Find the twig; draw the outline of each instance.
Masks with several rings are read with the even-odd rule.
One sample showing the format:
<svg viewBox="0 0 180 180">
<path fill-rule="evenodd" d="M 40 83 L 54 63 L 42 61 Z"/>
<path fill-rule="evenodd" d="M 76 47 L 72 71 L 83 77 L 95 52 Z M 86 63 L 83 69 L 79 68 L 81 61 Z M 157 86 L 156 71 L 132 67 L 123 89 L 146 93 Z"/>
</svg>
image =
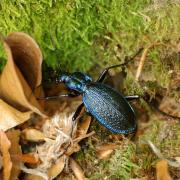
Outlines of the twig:
<svg viewBox="0 0 180 180">
<path fill-rule="evenodd" d="M 136 74 L 135 80 L 138 81 L 141 73 L 142 71 L 143 66 L 148 52 L 149 47 L 147 48 L 145 48 L 142 54 L 138 68 Z"/>
<path fill-rule="evenodd" d="M 78 142 L 85 138 L 89 137 L 95 134 L 95 131 L 93 131 L 87 134 L 77 138 L 72 141 L 74 142 Z"/>
<path fill-rule="evenodd" d="M 151 44 L 145 48 L 140 59 L 139 65 L 137 70 L 135 80 L 138 81 L 142 71 L 144 64 L 146 58 L 148 53 L 148 50 L 154 47 L 155 46 L 161 45 L 164 46 L 168 46 L 166 44 L 158 42 L 156 42 Z"/>
<path fill-rule="evenodd" d="M 165 159 L 168 163 L 170 166 L 178 168 L 180 167 L 180 164 L 176 161 L 172 161 L 165 158 L 157 147 L 149 140 L 147 141 L 149 146 L 150 146 L 152 150 L 159 159 Z"/>
</svg>

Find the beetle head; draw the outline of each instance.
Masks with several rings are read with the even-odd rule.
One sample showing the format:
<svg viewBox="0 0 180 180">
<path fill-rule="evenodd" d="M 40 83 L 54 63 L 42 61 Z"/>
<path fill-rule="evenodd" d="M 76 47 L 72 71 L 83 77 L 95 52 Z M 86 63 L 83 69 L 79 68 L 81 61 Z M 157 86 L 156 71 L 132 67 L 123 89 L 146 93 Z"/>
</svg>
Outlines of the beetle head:
<svg viewBox="0 0 180 180">
<path fill-rule="evenodd" d="M 68 81 L 69 80 L 71 75 L 68 73 L 67 72 L 63 73 L 58 79 L 57 82 L 64 82 L 64 83 Z"/>
<path fill-rule="evenodd" d="M 89 76 L 83 73 L 79 72 L 75 72 L 71 74 L 66 73 L 62 74 L 59 79 L 59 82 L 64 82 L 65 84 L 68 88 L 79 92 L 83 92 L 84 86 L 88 83 L 92 81 L 92 78 Z"/>
</svg>

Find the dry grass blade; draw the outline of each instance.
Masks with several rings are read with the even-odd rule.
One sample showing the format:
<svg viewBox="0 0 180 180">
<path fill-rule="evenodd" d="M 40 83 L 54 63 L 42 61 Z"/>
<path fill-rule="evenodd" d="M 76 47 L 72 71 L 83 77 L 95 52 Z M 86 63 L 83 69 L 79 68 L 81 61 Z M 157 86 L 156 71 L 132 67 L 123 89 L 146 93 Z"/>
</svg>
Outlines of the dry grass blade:
<svg viewBox="0 0 180 180">
<path fill-rule="evenodd" d="M 9 180 L 11 174 L 12 164 L 9 152 L 9 147 L 10 149 L 11 144 L 6 135 L 1 129 L 0 131 L 0 150 L 2 154 L 3 158 L 3 180 Z"/>
<path fill-rule="evenodd" d="M 72 170 L 75 175 L 75 176 L 77 179 L 78 180 L 85 180 L 85 176 L 82 169 L 77 163 L 76 161 L 71 158 L 70 159 L 70 166 Z"/>
</svg>

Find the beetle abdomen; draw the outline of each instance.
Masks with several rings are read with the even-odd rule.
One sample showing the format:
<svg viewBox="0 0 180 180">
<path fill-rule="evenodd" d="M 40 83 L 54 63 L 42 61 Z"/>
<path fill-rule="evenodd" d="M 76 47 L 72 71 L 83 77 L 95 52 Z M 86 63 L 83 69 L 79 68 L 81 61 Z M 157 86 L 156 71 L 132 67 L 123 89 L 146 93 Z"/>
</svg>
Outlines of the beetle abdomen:
<svg viewBox="0 0 180 180">
<path fill-rule="evenodd" d="M 116 133 L 120 133 L 127 134 L 135 131 L 137 125 L 135 119 L 135 115 L 133 110 L 129 103 L 127 101 L 121 94 L 110 87 L 104 84 L 98 83 L 89 83 L 91 84 L 87 85 L 86 89 L 83 94 L 83 101 L 88 111 L 103 125 L 108 129 L 113 132 Z"/>
</svg>

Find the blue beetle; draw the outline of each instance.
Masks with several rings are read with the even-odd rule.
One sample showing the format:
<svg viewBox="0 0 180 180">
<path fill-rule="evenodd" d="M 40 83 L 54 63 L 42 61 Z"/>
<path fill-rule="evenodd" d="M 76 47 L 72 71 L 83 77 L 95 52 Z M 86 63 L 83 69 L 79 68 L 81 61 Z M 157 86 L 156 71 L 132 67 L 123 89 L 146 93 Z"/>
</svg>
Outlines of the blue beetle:
<svg viewBox="0 0 180 180">
<path fill-rule="evenodd" d="M 71 97 L 75 97 L 81 95 L 82 95 L 82 99 L 83 103 L 79 106 L 73 116 L 73 120 L 76 120 L 84 105 L 87 111 L 100 123 L 109 130 L 114 133 L 123 134 L 127 134 L 135 132 L 137 128 L 137 124 L 135 114 L 133 109 L 127 100 L 130 100 L 140 98 L 136 95 L 132 96 L 124 96 L 119 92 L 107 85 L 102 82 L 110 69 L 118 67 L 123 66 L 130 62 L 142 50 L 139 50 L 137 54 L 124 63 L 122 64 L 111 66 L 107 68 L 102 72 L 97 81 L 93 82 L 90 76 L 81 72 L 75 72 L 71 74 L 69 73 L 65 73 L 59 77 L 58 82 L 63 82 L 68 89 L 72 90 L 74 93 L 66 94 L 62 94 L 58 96 L 47 97 L 44 99 L 52 99 L 65 96 Z"/>
</svg>

